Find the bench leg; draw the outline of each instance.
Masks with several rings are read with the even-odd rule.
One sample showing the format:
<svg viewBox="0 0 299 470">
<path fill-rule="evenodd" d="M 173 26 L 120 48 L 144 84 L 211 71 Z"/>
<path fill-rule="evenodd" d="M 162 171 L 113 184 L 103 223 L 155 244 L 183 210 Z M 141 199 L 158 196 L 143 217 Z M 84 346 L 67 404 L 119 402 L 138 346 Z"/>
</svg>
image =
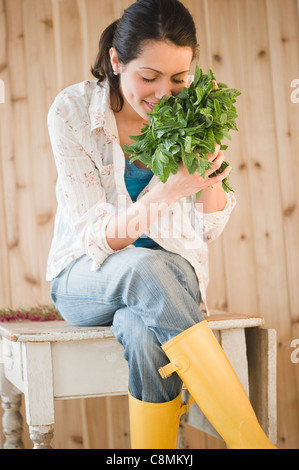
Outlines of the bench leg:
<svg viewBox="0 0 299 470">
<path fill-rule="evenodd" d="M 30 436 L 30 438 L 34 445 L 33 449 L 53 449 L 50 445 L 52 439 L 53 439 L 54 432 L 54 428 L 53 424 L 48 426 L 29 426 Z"/>
<path fill-rule="evenodd" d="M 30 433 L 30 437 L 34 445 L 33 449 L 51 449 L 50 443 L 53 437 L 54 429 L 54 402 L 53 379 L 51 347 L 50 343 L 46 342 L 37 343 L 31 342 L 23 343 L 24 378 L 26 418 Z"/>
<path fill-rule="evenodd" d="M 22 440 L 23 424 L 23 419 L 20 410 L 22 395 L 5 377 L 4 374 L 1 374 L 1 395 L 2 407 L 4 411 L 3 418 L 2 416 L 3 433 L 6 439 L 4 443 L 4 449 L 23 449 L 24 445 Z"/>
<path fill-rule="evenodd" d="M 272 329 L 256 328 L 248 328 L 246 332 L 246 337 L 248 354 L 249 376 L 250 399 L 257 415 L 257 417 L 263 429 L 273 444 L 277 443 L 277 378 L 276 374 L 277 358 L 277 344 L 276 331 Z"/>
</svg>

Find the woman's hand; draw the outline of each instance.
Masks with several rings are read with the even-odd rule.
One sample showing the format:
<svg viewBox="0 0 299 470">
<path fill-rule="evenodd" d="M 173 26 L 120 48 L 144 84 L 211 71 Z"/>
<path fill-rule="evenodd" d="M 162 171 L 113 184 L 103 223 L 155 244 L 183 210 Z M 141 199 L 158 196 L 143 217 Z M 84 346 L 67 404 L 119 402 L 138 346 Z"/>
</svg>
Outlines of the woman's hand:
<svg viewBox="0 0 299 470">
<path fill-rule="evenodd" d="M 232 167 L 227 167 L 222 174 L 209 179 L 209 176 L 219 169 L 224 159 L 223 153 L 217 144 L 214 154 L 209 155 L 209 161 L 213 163 L 213 168 L 205 172 L 206 178 L 202 178 L 197 172 L 191 176 L 185 166 L 181 163 L 178 171 L 176 175 L 171 175 L 165 184 L 160 181 L 147 193 L 143 197 L 123 211 L 119 212 L 110 218 L 106 228 L 106 241 L 113 250 L 119 250 L 124 248 L 131 244 L 144 233 L 150 226 L 153 223 L 160 218 L 163 213 L 168 210 L 169 206 L 181 198 L 189 196 L 203 190 L 203 192 L 199 202 L 203 204 L 203 212 L 214 212 L 222 210 L 226 203 L 226 195 L 220 183 L 229 173 Z"/>
<path fill-rule="evenodd" d="M 179 165 L 179 169 L 176 175 L 170 175 L 164 187 L 169 197 L 175 201 L 184 197 L 192 195 L 207 188 L 221 183 L 229 174 L 232 169 L 229 165 L 221 174 L 211 178 L 208 177 L 220 168 L 224 160 L 224 156 L 219 144 L 216 144 L 215 153 L 213 154 L 209 154 L 209 160 L 213 165 L 212 169 L 206 171 L 205 173 L 206 179 L 202 178 L 196 171 L 193 175 L 190 175 L 186 167 L 181 162 Z"/>
</svg>

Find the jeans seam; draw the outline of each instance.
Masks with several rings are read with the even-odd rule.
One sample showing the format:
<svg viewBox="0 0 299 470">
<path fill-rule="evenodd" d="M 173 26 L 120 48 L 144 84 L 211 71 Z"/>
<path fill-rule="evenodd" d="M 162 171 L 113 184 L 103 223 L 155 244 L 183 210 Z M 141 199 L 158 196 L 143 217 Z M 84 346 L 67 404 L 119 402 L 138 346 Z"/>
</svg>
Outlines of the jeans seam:
<svg viewBox="0 0 299 470">
<path fill-rule="evenodd" d="M 90 301 L 104 305 L 110 305 L 116 301 L 122 300 L 122 296 L 117 297 L 112 300 L 108 302 L 101 300 L 99 300 L 97 296 L 88 296 L 85 294 L 80 295 L 68 294 L 64 294 L 57 291 L 51 291 L 51 296 L 52 294 L 57 297 L 66 299 L 70 300 L 75 299 L 83 299 L 87 301 L 91 300 Z"/>
</svg>

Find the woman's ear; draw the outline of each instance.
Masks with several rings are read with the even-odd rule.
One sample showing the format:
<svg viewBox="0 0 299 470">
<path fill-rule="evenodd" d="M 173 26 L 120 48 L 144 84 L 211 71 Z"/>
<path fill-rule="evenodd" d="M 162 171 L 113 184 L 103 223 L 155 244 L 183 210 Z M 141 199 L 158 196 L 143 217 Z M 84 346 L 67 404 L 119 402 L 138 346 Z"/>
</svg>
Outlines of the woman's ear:
<svg viewBox="0 0 299 470">
<path fill-rule="evenodd" d="M 117 53 L 116 49 L 112 47 L 109 51 L 111 64 L 115 75 L 118 75 L 120 72 L 120 67 Z"/>
</svg>

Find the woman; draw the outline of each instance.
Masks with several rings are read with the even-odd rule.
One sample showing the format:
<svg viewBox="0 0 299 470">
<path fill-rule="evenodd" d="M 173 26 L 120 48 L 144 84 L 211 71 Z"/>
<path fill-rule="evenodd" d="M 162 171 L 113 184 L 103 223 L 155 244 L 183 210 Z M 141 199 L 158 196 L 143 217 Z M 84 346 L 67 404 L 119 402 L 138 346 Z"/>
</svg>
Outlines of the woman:
<svg viewBox="0 0 299 470">
<path fill-rule="evenodd" d="M 134 143 L 129 136 L 138 135 L 148 120 L 148 115 L 163 96 L 177 95 L 187 83 L 190 67 L 198 49 L 194 22 L 188 10 L 177 0 L 138 0 L 125 11 L 122 17 L 107 28 L 100 39 L 99 53 L 92 71 L 98 81 L 87 81 L 70 87 L 59 94 L 49 112 L 48 120 L 50 136 L 58 172 L 57 192 L 58 206 L 54 237 L 49 258 L 47 278 L 51 281 L 52 300 L 65 320 L 75 325 L 111 325 L 115 337 L 124 346 L 124 353 L 129 365 L 129 393 L 131 440 L 132 448 L 176 448 L 180 414 L 187 410 L 181 403 L 182 380 L 208 418 L 231 448 L 273 448 L 258 423 L 246 395 L 198 307 L 205 304 L 208 273 L 207 264 L 207 244 L 221 233 L 235 204 L 234 196 L 223 191 L 221 181 L 231 172 L 229 166 L 220 176 L 206 178 L 220 167 L 224 157 L 218 146 L 210 157 L 213 167 L 203 180 L 197 173 L 191 177 L 183 166 L 163 184 L 141 163 L 129 164 L 129 156 L 124 154 L 122 146 Z M 196 203 L 195 194 L 202 190 L 200 201 Z"/>
</svg>

